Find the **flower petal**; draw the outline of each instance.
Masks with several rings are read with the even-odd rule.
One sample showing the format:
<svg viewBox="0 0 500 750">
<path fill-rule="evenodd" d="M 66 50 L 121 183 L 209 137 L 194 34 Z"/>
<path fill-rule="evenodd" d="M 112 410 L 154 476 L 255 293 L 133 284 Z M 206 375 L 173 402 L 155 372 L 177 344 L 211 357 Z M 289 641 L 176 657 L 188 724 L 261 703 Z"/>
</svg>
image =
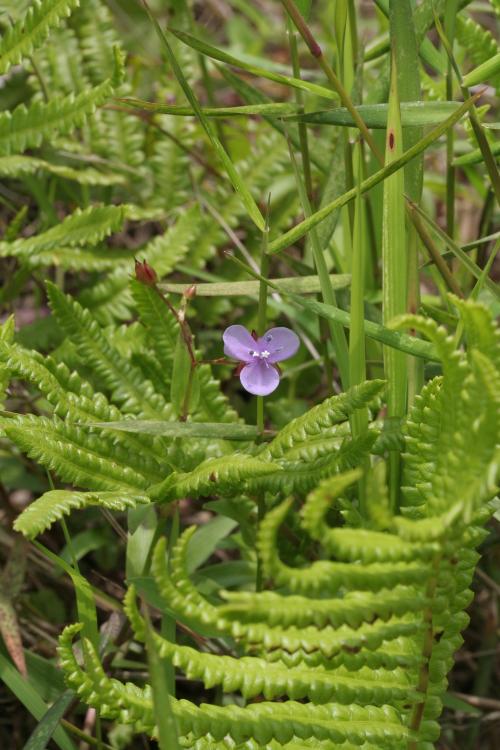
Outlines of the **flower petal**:
<svg viewBox="0 0 500 750">
<path fill-rule="evenodd" d="M 271 353 L 267 360 L 269 362 L 278 362 L 289 358 L 293 356 L 299 348 L 300 342 L 299 338 L 293 331 L 286 327 L 276 327 L 267 331 L 259 340 L 260 349 L 266 349 Z"/>
<path fill-rule="evenodd" d="M 240 380 L 242 385 L 249 393 L 259 396 L 265 396 L 271 393 L 277 388 L 280 379 L 277 370 L 271 365 L 261 359 L 257 359 L 244 366 L 240 374 Z"/>
<path fill-rule="evenodd" d="M 241 325 L 231 325 L 225 330 L 223 335 L 224 347 L 224 351 L 225 355 L 239 361 L 248 362 L 252 362 L 254 358 L 251 353 L 256 347 L 256 343 L 246 328 Z"/>
</svg>

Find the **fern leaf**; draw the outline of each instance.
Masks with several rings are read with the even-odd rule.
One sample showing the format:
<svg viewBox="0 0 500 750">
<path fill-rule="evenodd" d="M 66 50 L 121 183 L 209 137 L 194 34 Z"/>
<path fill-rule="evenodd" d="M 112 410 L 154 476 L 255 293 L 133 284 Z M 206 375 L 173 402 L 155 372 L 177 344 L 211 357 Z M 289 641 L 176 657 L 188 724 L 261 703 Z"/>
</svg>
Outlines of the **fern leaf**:
<svg viewBox="0 0 500 750">
<path fill-rule="evenodd" d="M 102 172 L 92 168 L 76 169 L 65 165 L 53 164 L 42 159 L 31 156 L 17 155 L 0 157 L 0 175 L 7 177 L 18 177 L 27 174 L 35 174 L 38 172 L 46 172 L 60 177 L 66 179 L 71 180 L 83 185 L 97 185 L 104 186 L 122 184 L 126 181 L 125 177 L 118 173 L 108 172 L 110 173 Z"/>
<path fill-rule="evenodd" d="M 14 326 L 14 319 L 11 315 L 3 324 L 0 324 L 0 346 L 4 347 L 10 345 L 14 338 L 15 329 Z M 10 379 L 10 372 L 8 366 L 0 368 L 0 408 L 3 408 L 3 403 L 5 396 L 5 392 Z"/>
<path fill-rule="evenodd" d="M 9 68 L 32 54 L 34 50 L 42 44 L 49 34 L 51 29 L 57 27 L 64 18 L 68 17 L 79 4 L 79 0 L 34 0 L 24 17 L 18 21 L 5 32 L 0 43 L 0 74 L 4 74 Z"/>
<path fill-rule="evenodd" d="M 97 490 L 133 492 L 146 489 L 147 481 L 144 476 L 129 467 L 127 452 L 115 446 L 110 456 L 105 455 L 106 446 L 96 435 L 83 426 L 70 425 L 57 418 L 36 417 L 31 414 L 10 419 L 1 419 L 0 422 L 8 438 L 17 445 L 30 457 L 38 461 L 47 468 L 53 471 L 64 481 Z"/>
<path fill-rule="evenodd" d="M 7 345 L 0 340 L 0 361 L 11 375 L 34 384 L 53 406 L 55 415 L 75 423 L 89 423 L 115 421 L 121 419 L 123 415 L 115 406 L 111 405 L 103 394 L 94 392 L 92 386 L 75 372 L 71 373 L 63 363 L 57 363 L 50 357 L 43 358 L 38 352 L 29 352 L 14 344 Z M 158 462 L 154 457 L 156 453 L 155 443 L 149 436 L 108 430 L 101 432 L 104 447 L 108 452 L 112 452 L 116 443 L 120 444 L 128 453 L 128 465 L 140 472 L 159 479 L 162 473 Z"/>
<path fill-rule="evenodd" d="M 182 474 L 174 472 L 161 483 L 150 488 L 149 492 L 152 499 L 165 502 L 184 497 L 197 497 L 232 492 L 245 486 L 246 482 L 281 471 L 281 467 L 276 464 L 259 460 L 243 454 L 234 454 L 230 456 L 206 460 L 190 472 Z"/>
<path fill-rule="evenodd" d="M 11 255 L 24 257 L 28 258 L 42 251 L 51 250 L 59 246 L 71 246 L 83 244 L 95 245 L 104 238 L 122 227 L 124 220 L 124 208 L 119 206 L 93 206 L 83 210 L 78 209 L 72 214 L 68 216 L 59 224 L 41 233 L 26 239 L 19 239 L 12 243 L 0 242 L 0 255 L 5 256 Z"/>
<path fill-rule="evenodd" d="M 121 404 L 125 409 L 134 413 L 147 415 L 151 418 L 156 418 L 160 415 L 169 418 L 170 408 L 162 397 L 156 393 L 152 384 L 144 380 L 142 373 L 129 362 L 108 342 L 96 321 L 92 318 L 91 314 L 70 297 L 65 295 L 55 285 L 47 284 L 48 294 L 52 308 L 60 325 L 72 342 L 85 363 L 90 364 L 112 393 L 113 400 Z"/>
<path fill-rule="evenodd" d="M 348 419 L 354 410 L 367 405 L 374 400 L 384 387 L 385 381 L 373 380 L 352 388 L 345 393 L 327 399 L 322 403 L 314 407 L 305 414 L 295 419 L 282 429 L 270 444 L 263 449 L 261 455 L 273 459 L 286 457 L 287 452 L 294 448 L 299 444 L 306 444 L 310 439 L 320 435 L 337 423 Z"/>
<path fill-rule="evenodd" d="M 47 529 L 54 523 L 77 509 L 81 509 L 91 506 L 97 506 L 115 511 L 123 511 L 149 502 L 148 496 L 137 494 L 127 494 L 123 491 L 107 492 L 80 492 L 68 490 L 51 490 L 30 504 L 15 521 L 14 526 L 15 530 L 32 539 Z"/>
<path fill-rule="evenodd" d="M 154 268 L 160 278 L 171 272 L 186 256 L 199 232 L 200 220 L 201 215 L 198 207 L 194 206 L 180 214 L 175 223 L 162 235 L 157 236 L 141 249 L 136 250 L 137 256 L 146 261 Z M 99 319 L 109 323 L 116 318 L 129 319 L 133 305 L 133 299 L 129 288 L 130 276 L 130 264 L 118 268 L 105 279 L 80 295 L 79 300 L 83 305 L 99 314 Z"/>
<path fill-rule="evenodd" d="M 48 103 L 35 102 L 27 107 L 22 103 L 11 112 L 0 113 L 0 155 L 6 156 L 16 152 L 22 152 L 29 148 L 39 147 L 44 139 L 49 138 L 53 139 L 56 134 L 65 135 L 84 123 L 87 117 L 91 114 L 113 94 L 113 86 L 111 80 L 106 80 L 95 88 L 83 91 L 75 97 L 71 94 L 66 97 L 58 97 L 53 99 Z"/>
</svg>

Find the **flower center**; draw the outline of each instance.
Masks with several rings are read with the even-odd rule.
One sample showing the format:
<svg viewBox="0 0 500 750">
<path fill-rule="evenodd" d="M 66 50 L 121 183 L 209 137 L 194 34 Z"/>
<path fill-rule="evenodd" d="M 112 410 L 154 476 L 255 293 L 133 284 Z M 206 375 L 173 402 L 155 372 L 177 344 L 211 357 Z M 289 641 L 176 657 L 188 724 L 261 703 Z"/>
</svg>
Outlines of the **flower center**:
<svg viewBox="0 0 500 750">
<path fill-rule="evenodd" d="M 266 350 L 259 352 L 255 350 L 251 350 L 250 352 L 253 357 L 263 359 L 268 359 L 270 355 L 270 352 Z"/>
</svg>

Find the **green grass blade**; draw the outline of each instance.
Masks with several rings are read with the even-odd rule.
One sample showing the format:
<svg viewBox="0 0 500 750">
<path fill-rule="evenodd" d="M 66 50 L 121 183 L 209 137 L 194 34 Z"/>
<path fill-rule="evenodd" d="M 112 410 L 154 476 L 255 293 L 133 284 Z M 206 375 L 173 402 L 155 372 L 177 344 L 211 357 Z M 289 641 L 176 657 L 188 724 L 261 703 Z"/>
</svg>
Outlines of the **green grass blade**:
<svg viewBox="0 0 500 750">
<path fill-rule="evenodd" d="M 196 115 L 219 159 L 223 165 L 234 188 L 240 197 L 250 217 L 262 232 L 265 226 L 265 221 L 257 205 L 222 144 L 213 131 L 198 102 L 178 62 L 166 36 L 156 19 L 151 12 L 146 2 L 143 0 L 147 13 L 161 41 L 169 63 L 179 84 Z"/>
<path fill-rule="evenodd" d="M 292 88 L 296 88 L 319 97 L 326 98 L 331 100 L 338 101 L 338 95 L 333 91 L 323 86 L 306 81 L 267 70 L 266 68 L 250 64 L 187 33 L 176 29 L 169 28 L 169 31 L 187 45 L 207 56 L 213 59 L 239 68 L 252 74 Z"/>
<path fill-rule="evenodd" d="M 384 183 L 383 226 L 383 320 L 385 325 L 394 318 L 405 313 L 407 306 L 407 254 L 405 226 L 404 177 L 403 172 L 399 170 L 387 178 Z M 385 370 L 388 381 L 388 412 L 390 417 L 402 417 L 406 411 L 407 377 L 406 358 L 389 348 L 384 351 Z M 396 61 L 393 59 L 386 146 L 386 164 L 399 159 L 403 151 L 402 132 L 399 115 L 399 104 Z"/>
<path fill-rule="evenodd" d="M 418 206 L 411 204 L 411 209 L 424 219 L 424 220 L 437 236 L 444 242 L 455 257 L 457 257 L 467 270 L 478 280 L 482 277 L 482 270 L 467 254 L 429 215 Z M 485 286 L 496 296 L 500 299 L 500 288 L 495 282 L 487 278 L 484 282 Z"/>
<path fill-rule="evenodd" d="M 22 750 L 44 750 L 57 729 L 59 723 L 69 706 L 75 698 L 75 693 L 71 690 L 66 690 L 58 699 L 47 711 L 37 726 L 24 746 Z"/>
<path fill-rule="evenodd" d="M 418 126 L 433 126 L 442 123 L 459 108 L 460 103 L 452 101 L 432 101 L 428 102 L 416 101 L 406 101 L 400 103 L 402 126 L 406 128 Z M 286 120 L 318 124 L 352 127 L 356 124 L 352 116 L 346 108 L 334 109 L 287 116 Z M 378 129 L 385 129 L 387 123 L 388 103 L 357 105 L 356 109 L 368 127 Z"/>
<path fill-rule="evenodd" d="M 500 71 L 500 53 L 497 54 L 471 71 L 464 77 L 462 82 L 464 86 L 469 87 L 477 85 L 484 82 L 493 77 Z"/>
<path fill-rule="evenodd" d="M 3 649 L 0 645 L 0 679 L 26 708 L 37 720 L 41 720 L 46 714 L 48 710 L 48 706 L 41 698 L 31 683 L 23 678 L 5 655 Z M 53 734 L 53 740 L 61 750 L 76 750 L 75 746 L 67 734 L 61 727 L 57 727 Z"/>
<path fill-rule="evenodd" d="M 421 153 L 439 138 L 466 113 L 478 96 L 474 95 L 468 99 L 444 122 L 434 128 L 416 144 L 401 155 L 362 182 L 360 188 L 363 194 L 399 170 L 415 157 Z M 273 254 L 279 252 L 293 244 L 321 222 L 335 210 L 345 205 L 356 197 L 357 189 L 353 188 L 319 210 L 288 231 L 269 243 L 269 253 Z"/>
<path fill-rule="evenodd" d="M 152 692 L 155 719 L 158 732 L 158 743 L 161 750 L 180 750 L 178 739 L 178 733 L 174 714 L 172 709 L 163 666 L 163 661 L 160 657 L 153 635 L 149 618 L 146 614 L 145 621 L 145 638 Z"/>
<path fill-rule="evenodd" d="M 213 282 L 196 284 L 196 296 L 218 297 L 239 296 L 246 296 L 259 297 L 259 281 L 235 281 L 233 282 Z M 315 276 L 305 276 L 271 279 L 277 289 L 302 294 L 318 293 L 321 289 L 319 277 Z M 349 286 L 351 279 L 350 274 L 329 274 L 331 287 L 336 290 Z M 193 284 L 167 283 L 160 284 L 161 291 L 183 295 Z"/>
<path fill-rule="evenodd" d="M 205 117 L 211 118 L 218 117 L 253 116 L 257 115 L 276 116 L 280 116 L 296 113 L 300 110 L 293 103 L 281 102 L 276 103 L 275 102 L 250 105 L 241 105 L 233 107 L 201 107 L 199 108 Z M 135 98 L 123 98 L 116 100 L 132 107 L 150 112 L 161 114 L 167 114 L 177 116 L 198 116 L 198 113 L 192 107 L 188 107 L 176 105 L 167 105 Z"/>
<path fill-rule="evenodd" d="M 187 438 L 218 439 L 244 441 L 254 440 L 258 434 L 257 428 L 253 425 L 222 423 L 169 422 L 160 420 L 123 420 L 123 421 L 95 423 L 91 426 L 107 429 L 114 429 L 127 432 L 160 435 L 173 438 Z"/>
</svg>

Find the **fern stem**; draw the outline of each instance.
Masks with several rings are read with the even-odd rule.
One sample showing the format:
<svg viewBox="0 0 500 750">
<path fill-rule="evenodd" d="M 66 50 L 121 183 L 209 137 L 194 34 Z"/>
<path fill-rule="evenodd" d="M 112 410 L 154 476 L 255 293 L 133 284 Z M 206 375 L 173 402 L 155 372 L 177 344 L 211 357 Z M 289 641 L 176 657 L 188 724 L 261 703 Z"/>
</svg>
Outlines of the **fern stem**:
<svg viewBox="0 0 500 750">
<path fill-rule="evenodd" d="M 429 666 L 434 642 L 433 619 L 433 607 L 437 587 L 439 567 L 442 559 L 441 555 L 437 555 L 433 560 L 431 574 L 427 586 L 426 593 L 427 605 L 423 612 L 423 620 L 425 628 L 422 647 L 422 663 L 420 668 L 417 686 L 417 690 L 423 694 L 424 698 L 413 706 L 409 724 L 410 729 L 417 734 L 420 728 L 425 706 L 427 692 L 429 684 Z M 408 750 L 417 750 L 420 744 L 417 738 L 409 741 L 408 746 Z"/>
</svg>

